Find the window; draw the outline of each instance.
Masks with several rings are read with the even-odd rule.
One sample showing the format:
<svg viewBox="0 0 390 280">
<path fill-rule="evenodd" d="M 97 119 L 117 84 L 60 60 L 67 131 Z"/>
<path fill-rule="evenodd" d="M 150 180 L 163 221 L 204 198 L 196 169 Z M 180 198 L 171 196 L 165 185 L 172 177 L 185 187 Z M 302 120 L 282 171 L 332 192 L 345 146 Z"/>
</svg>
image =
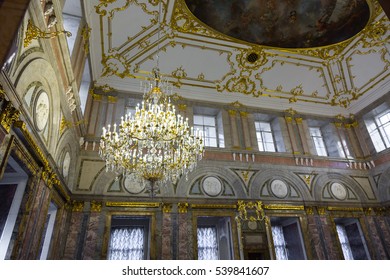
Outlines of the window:
<svg viewBox="0 0 390 280">
<path fill-rule="evenodd" d="M 271 220 L 271 229 L 274 245 L 276 257 L 277 260 L 301 260 L 306 259 L 306 256 L 303 244 L 303 241 L 300 228 L 299 223 L 297 218 L 290 218 L 273 217 Z"/>
<path fill-rule="evenodd" d="M 198 129 L 203 132 L 204 142 L 205 146 L 212 147 L 218 147 L 217 127 L 216 122 L 216 117 L 214 116 L 198 115 L 194 115 L 194 130 Z"/>
<path fill-rule="evenodd" d="M 318 127 L 311 127 L 309 128 L 310 132 L 310 135 L 314 144 L 316 151 L 318 156 L 327 156 L 327 153 L 323 137 L 321 131 L 322 130 Z"/>
<path fill-rule="evenodd" d="M 113 216 L 111 226 L 110 239 L 108 257 L 109 260 L 144 260 L 149 258 L 148 246 L 149 242 L 149 218 L 145 217 L 127 216 Z"/>
<path fill-rule="evenodd" d="M 336 228 L 340 243 L 343 253 L 345 260 L 365 260 L 369 259 L 369 256 L 366 244 L 361 230 L 360 225 L 357 219 L 335 219 Z"/>
<path fill-rule="evenodd" d="M 379 152 L 387 148 L 390 148 L 390 111 L 388 111 L 384 114 L 380 115 L 376 117 L 372 120 L 367 120 L 366 123 L 367 128 L 375 148 L 377 152 Z"/>
<path fill-rule="evenodd" d="M 197 234 L 198 256 L 198 260 L 226 260 L 233 259 L 232 237 L 231 230 L 230 217 L 198 217 L 197 224 Z"/>
<path fill-rule="evenodd" d="M 262 151 L 275 152 L 275 145 L 271 127 L 271 124 L 267 122 L 263 122 L 257 121 L 255 123 L 256 133 L 258 144 L 259 150 Z"/>
</svg>

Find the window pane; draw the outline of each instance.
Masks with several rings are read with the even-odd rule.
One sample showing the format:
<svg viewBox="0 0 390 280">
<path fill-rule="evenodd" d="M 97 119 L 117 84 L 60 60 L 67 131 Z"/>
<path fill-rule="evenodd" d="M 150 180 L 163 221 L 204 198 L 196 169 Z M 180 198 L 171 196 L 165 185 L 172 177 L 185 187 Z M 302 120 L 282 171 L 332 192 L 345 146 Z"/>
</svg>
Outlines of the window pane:
<svg viewBox="0 0 390 280">
<path fill-rule="evenodd" d="M 275 147 L 273 143 L 265 143 L 266 149 L 266 151 L 271 152 L 275 152 Z"/>
<path fill-rule="evenodd" d="M 201 227 L 197 229 L 198 254 L 198 259 L 201 260 L 218 260 L 218 255 L 217 236 L 217 232 L 215 227 Z"/>
<path fill-rule="evenodd" d="M 208 146 L 213 147 L 217 147 L 217 142 L 216 138 L 209 138 L 208 141 Z"/>
<path fill-rule="evenodd" d="M 379 152 L 385 149 L 386 148 L 380 135 L 378 130 L 376 130 L 371 133 L 370 132 L 370 136 L 372 140 L 374 146 L 377 152 Z"/>
<path fill-rule="evenodd" d="M 264 132 L 263 136 L 264 135 L 263 141 L 264 140 L 265 142 L 269 142 L 273 143 L 273 138 L 272 134 L 268 132 Z"/>
<path fill-rule="evenodd" d="M 209 137 L 216 138 L 216 131 L 215 127 L 205 127 L 205 129 L 207 132 L 207 136 Z"/>
<path fill-rule="evenodd" d="M 257 141 L 258 141 L 258 145 L 259 151 L 265 151 L 274 152 L 276 151 L 270 123 L 262 122 L 255 122 Z"/>
<path fill-rule="evenodd" d="M 383 135 L 384 141 L 387 147 L 390 147 L 390 123 L 388 123 L 384 125 L 383 126 L 381 130 L 381 131 Z"/>
<path fill-rule="evenodd" d="M 199 115 L 194 115 L 193 117 L 194 125 L 203 125 L 203 117 Z"/>
<path fill-rule="evenodd" d="M 211 126 L 215 127 L 215 117 L 206 116 L 202 117 L 204 118 L 203 121 L 204 121 L 204 125 Z"/>
<path fill-rule="evenodd" d="M 271 131 L 271 128 L 269 123 L 261 122 L 260 125 L 261 130 L 264 131 Z"/>
<path fill-rule="evenodd" d="M 378 118 L 378 119 L 380 123 L 380 124 L 384 125 L 383 124 L 390 122 L 390 113 L 388 113 L 384 115 Z"/>
</svg>

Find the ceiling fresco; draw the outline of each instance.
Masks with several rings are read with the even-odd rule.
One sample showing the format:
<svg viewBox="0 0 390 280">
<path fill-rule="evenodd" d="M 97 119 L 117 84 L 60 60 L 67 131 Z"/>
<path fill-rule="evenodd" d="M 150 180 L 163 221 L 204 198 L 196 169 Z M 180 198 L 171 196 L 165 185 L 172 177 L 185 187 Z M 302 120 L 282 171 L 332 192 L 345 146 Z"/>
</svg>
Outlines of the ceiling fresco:
<svg viewBox="0 0 390 280">
<path fill-rule="evenodd" d="M 305 48 L 331 45 L 351 38 L 364 28 L 368 21 L 370 13 L 369 8 L 365 0 L 313 0 L 309 1 L 299 0 L 213 0 L 206 1 L 199 0 L 185 0 L 190 11 L 201 21 L 217 31 L 234 38 L 255 44 L 284 48 Z"/>
</svg>

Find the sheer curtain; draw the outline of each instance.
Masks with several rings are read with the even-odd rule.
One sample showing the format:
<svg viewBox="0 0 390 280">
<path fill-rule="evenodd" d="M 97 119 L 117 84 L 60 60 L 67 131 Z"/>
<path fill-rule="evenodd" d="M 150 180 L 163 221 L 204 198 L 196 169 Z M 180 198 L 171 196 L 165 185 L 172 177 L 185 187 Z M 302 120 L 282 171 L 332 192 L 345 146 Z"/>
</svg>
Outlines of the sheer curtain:
<svg viewBox="0 0 390 280">
<path fill-rule="evenodd" d="M 288 258 L 287 250 L 286 249 L 286 245 L 284 237 L 283 230 L 281 226 L 272 226 L 272 236 L 273 238 L 275 251 L 277 260 L 287 260 Z"/>
<path fill-rule="evenodd" d="M 344 226 L 340 225 L 336 225 L 336 227 L 338 235 L 341 245 L 345 261 L 346 260 L 351 260 L 355 259 L 353 257 L 352 251 L 350 247 L 348 239 Z"/>
<path fill-rule="evenodd" d="M 144 229 L 141 227 L 126 227 L 124 228 L 117 228 L 112 230 L 109 251 L 109 260 L 144 260 Z"/>
<path fill-rule="evenodd" d="M 198 260 L 219 260 L 218 253 L 217 236 L 217 232 L 215 227 L 201 227 L 197 229 L 198 254 Z"/>
</svg>

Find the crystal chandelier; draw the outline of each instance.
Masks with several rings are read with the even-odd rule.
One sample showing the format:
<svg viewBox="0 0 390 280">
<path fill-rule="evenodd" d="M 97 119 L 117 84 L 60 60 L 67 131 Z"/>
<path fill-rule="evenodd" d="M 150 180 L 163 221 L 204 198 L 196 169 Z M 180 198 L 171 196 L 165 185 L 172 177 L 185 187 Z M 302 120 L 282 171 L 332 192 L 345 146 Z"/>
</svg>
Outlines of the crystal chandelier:
<svg viewBox="0 0 390 280">
<path fill-rule="evenodd" d="M 115 123 L 112 128 L 108 124 L 108 130 L 103 126 L 103 133 L 101 137 L 99 154 L 106 163 L 106 171 L 112 171 L 119 175 L 127 176 L 144 183 L 150 182 L 149 191 L 153 197 L 161 183 L 165 183 L 169 180 L 174 183 L 183 175 L 187 178 L 187 174 L 193 170 L 203 155 L 204 151 L 202 132 L 194 129 L 188 125 L 188 118 L 184 119 L 180 114 L 176 115 L 175 108 L 170 102 L 169 97 L 163 93 L 169 83 L 162 80 L 158 66 L 159 58 L 157 53 L 157 66 L 153 70 L 153 76 L 148 84 L 144 89 L 143 103 L 137 105 L 136 110 L 134 114 L 129 113 L 122 117 L 121 122 L 118 127 Z M 161 13 L 161 1 L 160 3 L 160 15 Z"/>
</svg>

